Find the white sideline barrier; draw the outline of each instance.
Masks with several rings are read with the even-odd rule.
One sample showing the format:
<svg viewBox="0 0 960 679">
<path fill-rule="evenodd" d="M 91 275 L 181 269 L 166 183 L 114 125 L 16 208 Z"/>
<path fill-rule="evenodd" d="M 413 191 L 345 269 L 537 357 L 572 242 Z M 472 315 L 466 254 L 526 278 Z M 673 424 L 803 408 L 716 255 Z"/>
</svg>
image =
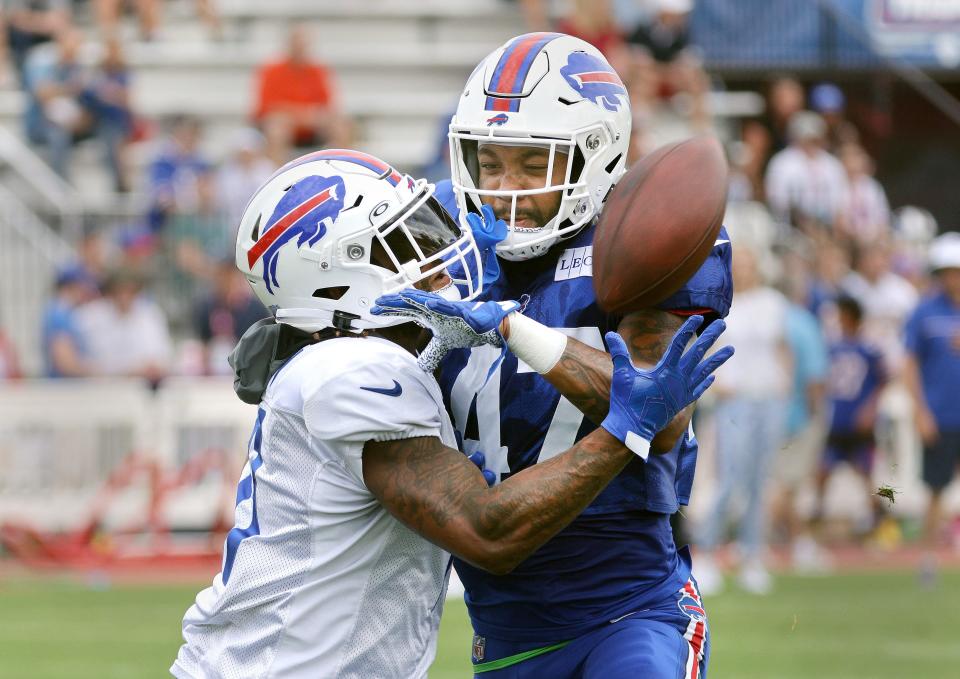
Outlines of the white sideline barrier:
<svg viewBox="0 0 960 679">
<path fill-rule="evenodd" d="M 167 381 L 155 392 L 140 380 L 44 380 L 0 384 L 0 521 L 21 520 L 41 529 L 65 529 L 80 526 L 89 516 L 92 501 L 118 464 L 132 454 L 154 461 L 171 474 L 195 456 L 210 450 L 222 451 L 229 462 L 229 483 L 234 484 L 245 459 L 246 444 L 257 409 L 239 401 L 233 392 L 231 380 L 174 378 Z M 215 511 L 222 480 L 217 477 L 200 492 L 179 493 L 167 518 L 174 524 L 200 524 Z M 142 514 L 149 495 L 145 479 L 119 494 L 110 514 L 119 523 L 130 522 Z"/>
<path fill-rule="evenodd" d="M 25 521 L 39 529 L 74 529 L 88 519 L 94 498 L 116 466 L 133 453 L 152 461 L 171 474 L 207 451 L 221 451 L 227 458 L 226 478 L 219 473 L 170 495 L 163 517 L 174 527 L 208 526 L 216 512 L 232 504 L 232 491 L 246 457 L 246 447 L 257 409 L 236 399 L 229 378 L 170 378 L 155 392 L 140 380 L 41 380 L 0 384 L 0 522 L 10 520 Z M 881 407 L 891 422 L 891 454 L 877 461 L 874 483 L 893 485 L 899 491 L 893 512 L 918 517 L 926 506 L 926 492 L 919 480 L 919 448 L 911 423 L 909 399 L 898 384 L 886 392 Z M 693 503 L 687 515 L 701 521 L 711 502 L 715 466 L 711 426 L 708 417 L 698 432 L 701 450 Z M 839 474 L 828 490 L 827 515 L 856 517 L 869 507 L 862 488 L 853 474 Z M 143 516 L 149 494 L 146 484 L 139 481 L 118 496 L 112 507 L 109 524 L 123 525 Z M 960 483 L 953 484 L 945 499 L 949 509 L 960 509 Z M 800 502 L 808 511 L 812 499 L 807 492 Z"/>
</svg>

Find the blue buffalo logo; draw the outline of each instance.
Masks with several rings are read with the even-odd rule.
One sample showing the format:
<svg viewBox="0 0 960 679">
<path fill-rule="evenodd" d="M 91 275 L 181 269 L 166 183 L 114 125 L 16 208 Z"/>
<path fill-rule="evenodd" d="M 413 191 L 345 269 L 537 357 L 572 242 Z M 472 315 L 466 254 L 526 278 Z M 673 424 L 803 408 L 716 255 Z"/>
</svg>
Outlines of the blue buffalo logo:
<svg viewBox="0 0 960 679">
<path fill-rule="evenodd" d="M 508 122 L 508 116 L 504 113 L 500 113 L 486 120 L 488 127 L 496 125 L 501 126 Z"/>
<path fill-rule="evenodd" d="M 344 206 L 344 182 L 340 176 L 326 177 L 314 175 L 301 179 L 287 190 L 275 209 L 257 241 L 248 253 L 248 264 L 251 269 L 262 256 L 264 263 L 264 279 L 268 293 L 272 293 L 274 287 L 278 287 L 276 271 L 280 251 L 292 238 L 297 238 L 297 248 L 316 244 L 326 233 L 327 229 L 335 222 Z"/>
<path fill-rule="evenodd" d="M 702 606 L 695 598 L 688 594 L 684 594 L 677 603 L 681 611 L 692 619 L 698 622 L 702 622 L 706 620 L 706 613 Z"/>
<path fill-rule="evenodd" d="M 567 64 L 560 69 L 561 74 L 569 85 L 581 96 L 610 111 L 618 111 L 622 103 L 620 96 L 626 97 L 627 91 L 619 77 L 606 62 L 601 59 L 584 52 L 572 52 L 569 56 Z"/>
</svg>

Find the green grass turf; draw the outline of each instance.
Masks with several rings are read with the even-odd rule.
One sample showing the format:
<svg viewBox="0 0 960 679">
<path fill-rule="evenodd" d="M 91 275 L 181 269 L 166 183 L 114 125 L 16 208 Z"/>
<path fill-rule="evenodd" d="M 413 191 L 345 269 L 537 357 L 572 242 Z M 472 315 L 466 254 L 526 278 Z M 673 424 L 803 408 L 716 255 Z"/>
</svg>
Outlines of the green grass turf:
<svg viewBox="0 0 960 679">
<path fill-rule="evenodd" d="M 759 598 L 732 591 L 707 601 L 714 643 L 709 679 L 782 679 L 913 678 L 960 676 L 960 573 L 943 574 L 935 590 L 920 589 L 913 574 L 857 574 L 816 578 L 778 577 L 776 594 Z M 0 583 L 0 678 L 30 679 L 137 678 L 164 677 L 179 645 L 179 621 L 200 586 L 121 586 L 93 588 L 65 581 L 13 580 Z M 469 677 L 470 629 L 462 603 L 447 602 L 432 679 Z"/>
</svg>

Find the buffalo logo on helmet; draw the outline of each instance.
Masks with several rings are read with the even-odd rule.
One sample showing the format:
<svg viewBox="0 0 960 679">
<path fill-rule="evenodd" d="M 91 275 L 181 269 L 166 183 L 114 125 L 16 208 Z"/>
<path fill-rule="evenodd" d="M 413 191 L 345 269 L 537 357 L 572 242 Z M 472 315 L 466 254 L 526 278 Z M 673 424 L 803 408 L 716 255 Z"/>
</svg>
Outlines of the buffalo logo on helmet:
<svg viewBox="0 0 960 679">
<path fill-rule="evenodd" d="M 487 123 L 488 127 L 496 125 L 497 126 L 501 126 L 508 122 L 509 118 L 505 113 L 500 113 L 487 119 Z"/>
<path fill-rule="evenodd" d="M 626 97 L 627 91 L 616 72 L 603 60 L 587 53 L 578 51 L 570 54 L 566 65 L 559 70 L 561 74 L 569 85 L 581 96 L 606 109 L 614 112 L 618 111 L 622 103 L 619 97 Z"/>
<path fill-rule="evenodd" d="M 344 180 L 338 176 L 328 177 L 313 175 L 299 180 L 287 190 L 269 219 L 260 237 L 248 253 L 248 266 L 252 267 L 262 257 L 264 261 L 264 279 L 268 293 L 272 293 L 274 287 L 278 287 L 276 272 L 280 249 L 296 236 L 298 249 L 304 245 L 313 246 L 325 235 L 328 227 L 333 225 L 344 206 Z"/>
<path fill-rule="evenodd" d="M 701 604 L 692 596 L 685 593 L 677 603 L 681 611 L 692 619 L 698 622 L 702 622 L 706 620 L 706 614 Z"/>
</svg>

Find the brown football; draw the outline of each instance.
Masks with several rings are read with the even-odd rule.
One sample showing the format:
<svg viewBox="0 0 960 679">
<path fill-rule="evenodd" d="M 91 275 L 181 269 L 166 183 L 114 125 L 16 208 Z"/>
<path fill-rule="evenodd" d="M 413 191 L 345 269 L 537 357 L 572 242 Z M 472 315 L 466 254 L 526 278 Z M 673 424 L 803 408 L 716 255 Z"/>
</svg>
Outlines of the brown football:
<svg viewBox="0 0 960 679">
<path fill-rule="evenodd" d="M 705 261 L 713 246 L 721 227 L 725 209 L 727 189 L 727 165 L 721 144 L 715 137 L 700 136 L 678 143 L 665 145 L 647 155 L 623 176 L 606 200 L 594 237 L 592 266 L 594 288 L 600 307 L 609 312 L 624 313 L 650 307 L 664 300 L 683 285 Z"/>
</svg>

